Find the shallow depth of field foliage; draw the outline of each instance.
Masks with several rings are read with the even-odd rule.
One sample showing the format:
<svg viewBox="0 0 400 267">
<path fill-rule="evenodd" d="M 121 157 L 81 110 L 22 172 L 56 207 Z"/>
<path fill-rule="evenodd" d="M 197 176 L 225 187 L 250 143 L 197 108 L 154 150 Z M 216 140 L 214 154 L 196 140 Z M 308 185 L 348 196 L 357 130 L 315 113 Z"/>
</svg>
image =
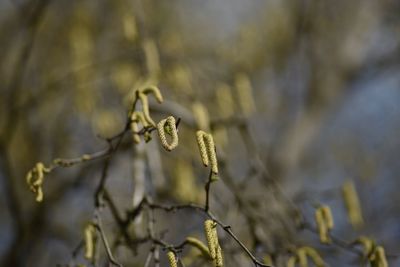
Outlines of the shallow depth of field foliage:
<svg viewBox="0 0 400 267">
<path fill-rule="evenodd" d="M 0 266 L 146 266 L 266 266 L 287 267 L 358 266 L 383 267 L 400 265 L 400 163 L 400 2 L 393 0 L 374 1 L 254 0 L 170 0 L 98 0 L 2 0 L 0 7 Z"/>
</svg>

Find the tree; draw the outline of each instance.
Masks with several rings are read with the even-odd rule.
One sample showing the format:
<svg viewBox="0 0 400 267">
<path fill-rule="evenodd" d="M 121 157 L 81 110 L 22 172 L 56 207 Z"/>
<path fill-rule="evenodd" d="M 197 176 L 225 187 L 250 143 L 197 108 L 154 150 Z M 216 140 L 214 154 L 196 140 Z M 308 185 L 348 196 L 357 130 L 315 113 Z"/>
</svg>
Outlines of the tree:
<svg viewBox="0 0 400 267">
<path fill-rule="evenodd" d="M 2 84 L 1 99 L 0 174 L 3 199 L 0 231 L 3 238 L 1 266 L 92 266 L 176 266 L 313 266 L 394 266 L 398 262 L 395 218 L 398 210 L 395 173 L 397 169 L 399 116 L 399 78 L 399 72 L 398 4 L 390 1 L 382 2 L 341 1 L 333 3 L 317 1 L 281 1 L 277 2 L 243 1 L 214 3 L 169 1 L 47 1 L 2 2 L 1 32 Z"/>
</svg>

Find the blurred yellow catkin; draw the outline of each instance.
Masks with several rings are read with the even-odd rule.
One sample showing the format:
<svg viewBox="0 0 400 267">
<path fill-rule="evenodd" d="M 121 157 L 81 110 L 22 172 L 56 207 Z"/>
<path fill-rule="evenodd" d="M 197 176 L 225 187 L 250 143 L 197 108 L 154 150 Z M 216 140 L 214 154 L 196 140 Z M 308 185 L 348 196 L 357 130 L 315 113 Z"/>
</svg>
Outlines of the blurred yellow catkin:
<svg viewBox="0 0 400 267">
<path fill-rule="evenodd" d="M 357 228 L 363 225 L 363 219 L 362 212 L 359 200 L 358 195 L 353 182 L 349 180 L 343 184 L 342 189 L 342 193 L 344 201 L 347 211 L 349 221 L 354 228 Z"/>
<path fill-rule="evenodd" d="M 124 12 L 124 13 L 122 17 L 122 24 L 124 36 L 127 40 L 131 41 L 135 41 L 138 35 L 138 31 L 135 17 L 132 13 L 128 12 Z"/>
<path fill-rule="evenodd" d="M 243 73 L 240 73 L 236 75 L 235 80 L 235 86 L 238 100 L 241 110 L 245 116 L 249 116 L 253 114 L 256 110 L 255 102 L 253 96 L 252 88 L 251 83 L 247 75 Z"/>
<path fill-rule="evenodd" d="M 95 226 L 91 223 L 87 224 L 84 230 L 84 243 L 85 247 L 84 257 L 89 260 L 93 261 L 94 259 L 95 250 L 96 242 L 96 230 Z"/>
<path fill-rule="evenodd" d="M 195 121 L 198 129 L 205 131 L 209 131 L 210 126 L 210 122 L 209 115 L 207 108 L 200 102 L 197 101 L 192 104 L 192 110 Z"/>
<path fill-rule="evenodd" d="M 44 178 L 45 174 L 50 173 L 51 169 L 50 168 L 46 168 L 44 164 L 41 162 L 37 162 L 39 163 L 36 163 L 35 167 L 30 170 L 27 174 L 26 177 L 26 181 L 31 191 L 36 195 L 35 200 L 38 202 L 42 202 L 44 197 L 43 192 L 42 186 L 44 181 Z"/>
<path fill-rule="evenodd" d="M 216 86 L 216 97 L 219 113 L 219 115 L 223 118 L 228 118 L 233 116 L 235 112 L 234 104 L 234 100 L 232 94 L 231 89 L 227 84 L 221 83 Z"/>
<path fill-rule="evenodd" d="M 195 174 L 194 175 L 192 164 L 184 159 L 179 159 L 175 161 L 174 169 L 172 169 L 173 178 L 173 193 L 175 197 L 179 200 L 183 202 L 199 202 L 203 194 L 203 190 L 201 190 L 201 187 L 197 186 Z"/>
<path fill-rule="evenodd" d="M 154 40 L 150 39 L 145 39 L 142 44 L 143 49 L 145 56 L 146 61 L 146 65 L 149 77 L 150 77 L 157 80 L 157 78 L 160 73 L 160 68 L 161 70 L 160 63 L 159 54 L 157 46 Z"/>
</svg>

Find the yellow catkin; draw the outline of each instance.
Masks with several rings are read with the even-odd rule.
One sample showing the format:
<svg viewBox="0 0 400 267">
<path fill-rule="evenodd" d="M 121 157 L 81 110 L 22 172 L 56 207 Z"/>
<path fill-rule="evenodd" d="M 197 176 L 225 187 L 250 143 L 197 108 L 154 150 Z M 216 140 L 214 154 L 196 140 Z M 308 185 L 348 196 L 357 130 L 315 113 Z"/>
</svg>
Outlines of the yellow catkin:
<svg viewBox="0 0 400 267">
<path fill-rule="evenodd" d="M 44 174 L 49 173 L 50 169 L 45 167 L 45 166 L 42 162 L 38 162 L 33 169 L 32 169 L 27 173 L 26 177 L 26 181 L 29 186 L 30 190 L 36 195 L 35 199 L 38 203 L 39 202 L 43 201 L 43 196 L 44 198 L 42 187 L 44 180 Z"/>
<path fill-rule="evenodd" d="M 216 257 L 214 263 L 215 263 L 215 267 L 223 267 L 223 259 L 222 250 L 219 244 L 217 244 L 216 247 Z M 218 240 L 218 238 L 216 235 L 216 240 Z"/>
<path fill-rule="evenodd" d="M 186 240 L 186 242 L 194 247 L 195 247 L 200 250 L 204 257 L 211 259 L 211 256 L 209 250 L 205 244 L 200 240 L 194 237 L 187 237 Z"/>
<path fill-rule="evenodd" d="M 152 94 L 153 94 L 155 98 L 158 102 L 158 103 L 162 103 L 163 101 L 163 97 L 158 87 L 154 86 L 146 86 L 141 89 L 141 92 L 145 94 L 145 95 Z"/>
<path fill-rule="evenodd" d="M 93 260 L 94 258 L 95 244 L 96 239 L 95 235 L 96 233 L 96 229 L 94 225 L 90 223 L 89 225 L 88 223 L 84 230 L 84 238 L 85 248 L 84 257 L 89 260 Z"/>
<path fill-rule="evenodd" d="M 211 169 L 214 174 L 218 174 L 218 164 L 216 154 L 215 147 L 212 135 L 200 130 L 196 132 L 197 142 L 199 147 L 200 153 L 204 166 L 209 166 L 207 165 L 211 164 Z"/>
<path fill-rule="evenodd" d="M 135 94 L 135 98 L 136 97 L 141 101 L 142 105 L 143 115 L 148 124 L 153 125 L 151 126 L 156 127 L 156 125 L 153 119 L 151 118 L 149 109 L 148 94 L 153 94 L 156 99 L 159 103 L 163 103 L 163 98 L 161 93 L 159 89 L 155 86 L 144 86 L 146 87 L 139 88 Z"/>
<path fill-rule="evenodd" d="M 229 86 L 225 84 L 218 84 L 216 88 L 216 98 L 218 106 L 220 116 L 224 118 L 228 118 L 233 116 L 235 112 L 234 105 L 234 101 L 233 99 L 231 90 Z"/>
<path fill-rule="evenodd" d="M 133 135 L 133 139 L 136 144 L 140 143 L 140 135 L 137 133 L 139 132 L 139 128 L 138 123 L 140 123 L 144 126 L 142 127 L 148 127 L 149 125 L 147 121 L 144 117 L 144 115 L 143 113 L 139 111 L 134 111 L 136 112 L 133 112 L 130 119 L 131 121 L 130 127 Z"/>
<path fill-rule="evenodd" d="M 205 131 L 209 131 L 210 127 L 210 121 L 208 111 L 207 109 L 202 103 L 198 102 L 194 102 L 192 105 L 192 111 L 198 128 Z"/>
<path fill-rule="evenodd" d="M 363 225 L 363 218 L 360 204 L 358 196 L 354 185 L 352 181 L 347 181 L 343 184 L 342 189 L 342 193 L 345 204 L 347 210 L 349 221 L 353 227 L 357 228 Z"/>
<path fill-rule="evenodd" d="M 329 206 L 324 205 L 322 206 L 321 207 L 322 215 L 323 215 L 326 226 L 328 230 L 332 230 L 334 226 L 334 222 L 331 209 Z"/>
<path fill-rule="evenodd" d="M 303 247 L 304 252 L 311 258 L 314 263 L 316 267 L 323 267 L 325 266 L 325 262 L 324 261 L 317 251 L 313 248 L 306 246 L 307 247 Z"/>
<path fill-rule="evenodd" d="M 308 263 L 306 251 L 302 248 L 300 248 L 297 250 L 297 254 L 299 265 L 301 267 L 308 267 Z"/>
<path fill-rule="evenodd" d="M 374 246 L 374 242 L 369 238 L 364 236 L 360 236 L 355 242 L 354 240 L 354 244 L 359 244 L 363 246 L 363 251 L 365 256 L 368 256 L 372 254 L 373 252 Z"/>
<path fill-rule="evenodd" d="M 199 203 L 204 202 L 200 200 L 204 197 L 202 189 L 197 185 L 196 180 L 197 180 L 191 162 L 183 159 L 179 159 L 175 161 L 175 164 L 172 169 L 173 183 L 172 195 L 182 202 Z"/>
<path fill-rule="evenodd" d="M 167 256 L 169 264 L 170 267 L 175 267 L 179 266 L 177 264 L 177 260 L 174 252 L 170 251 L 168 251 L 167 254 Z"/>
<path fill-rule="evenodd" d="M 156 43 L 151 39 L 147 39 L 143 41 L 142 45 L 144 52 L 146 60 L 146 65 L 149 76 L 153 77 L 157 77 L 160 72 L 160 64 L 159 55 Z"/>
<path fill-rule="evenodd" d="M 127 40 L 132 41 L 134 41 L 137 37 L 138 33 L 137 26 L 135 18 L 131 13 L 127 12 L 123 15 L 122 22 L 124 36 Z"/>
<path fill-rule="evenodd" d="M 387 257 L 386 259 L 386 257 L 384 248 L 381 246 L 377 246 L 375 250 L 375 261 L 377 262 L 377 266 L 380 267 L 388 267 Z"/>
<path fill-rule="evenodd" d="M 265 256 L 264 254 L 263 260 L 264 264 L 269 265 L 273 265 L 273 260 L 271 256 L 272 255 L 267 254 Z"/>
<path fill-rule="evenodd" d="M 209 219 L 204 222 L 205 234 L 209 251 L 211 258 L 214 259 L 216 258 L 216 252 L 217 254 L 216 247 L 215 232 L 216 224 L 213 220 L 209 220 Z"/>
<path fill-rule="evenodd" d="M 179 141 L 178 139 L 178 135 L 176 127 L 176 122 L 174 116 L 170 116 L 165 119 L 161 120 L 157 125 L 157 128 L 158 132 L 161 142 L 162 146 L 168 151 L 172 151 L 173 149 L 177 147 Z M 166 137 L 166 133 L 165 132 L 167 126 L 168 128 L 168 133 L 171 137 L 171 143 L 168 143 L 168 141 Z"/>
<path fill-rule="evenodd" d="M 328 231 L 324 217 L 321 209 L 319 207 L 315 212 L 315 219 L 317 226 L 320 239 L 321 243 L 325 243 L 325 244 L 330 242 Z"/>
<path fill-rule="evenodd" d="M 289 267 L 295 267 L 296 261 L 297 263 L 298 259 L 296 256 L 291 256 L 288 260 L 286 266 Z"/>
<path fill-rule="evenodd" d="M 252 87 L 249 79 L 247 75 L 243 73 L 241 73 L 236 75 L 235 82 L 236 89 L 238 98 L 239 104 L 244 115 L 248 116 L 254 113 L 255 111 L 255 102 L 252 93 Z"/>
</svg>

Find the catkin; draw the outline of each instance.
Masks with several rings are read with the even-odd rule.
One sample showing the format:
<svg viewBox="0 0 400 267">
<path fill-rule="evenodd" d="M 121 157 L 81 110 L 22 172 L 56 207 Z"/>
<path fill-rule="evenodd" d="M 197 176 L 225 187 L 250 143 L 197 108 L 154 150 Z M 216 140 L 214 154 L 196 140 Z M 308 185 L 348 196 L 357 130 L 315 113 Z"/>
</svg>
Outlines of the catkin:
<svg viewBox="0 0 400 267">
<path fill-rule="evenodd" d="M 322 215 L 323 215 L 326 226 L 328 230 L 332 230 L 334 226 L 334 222 L 331 210 L 332 209 L 328 206 L 325 205 L 321 206 Z"/>
<path fill-rule="evenodd" d="M 140 100 L 141 100 L 143 112 L 144 117 L 148 123 L 154 127 L 156 127 L 156 125 L 153 119 L 151 118 L 149 109 L 149 105 L 147 95 L 141 92 L 138 95 Z"/>
<path fill-rule="evenodd" d="M 155 86 L 147 86 L 143 88 L 140 91 L 146 95 L 151 94 L 149 93 L 153 94 L 156 99 L 159 103 L 162 103 L 163 101 L 163 97 L 159 89 Z"/>
<path fill-rule="evenodd" d="M 386 259 L 386 257 L 384 248 L 381 246 L 377 246 L 375 250 L 375 256 L 377 264 L 378 267 L 388 267 L 387 257 Z"/>
<path fill-rule="evenodd" d="M 27 173 L 26 177 L 26 181 L 29 186 L 30 190 L 36 195 L 35 199 L 38 203 L 39 202 L 43 201 L 43 194 L 42 185 L 44 181 L 44 174 L 48 173 L 50 172 L 50 168 L 46 168 L 44 164 L 42 162 L 38 162 L 33 169 L 32 169 Z"/>
<path fill-rule="evenodd" d="M 198 239 L 194 237 L 187 237 L 186 240 L 187 243 L 195 247 L 201 251 L 204 257 L 205 256 L 207 258 L 211 258 L 211 256 L 209 250 L 205 244 L 201 241 Z"/>
<path fill-rule="evenodd" d="M 198 102 L 194 102 L 192 105 L 192 111 L 198 128 L 202 130 L 207 131 L 210 129 L 210 121 L 208 111 L 207 109 L 202 103 Z"/>
<path fill-rule="evenodd" d="M 157 125 L 157 128 L 158 132 L 161 142 L 162 146 L 168 151 L 171 151 L 178 146 L 178 135 L 176 127 L 176 122 L 174 116 L 170 116 L 165 119 L 161 120 Z M 165 131 L 167 126 L 167 133 L 172 136 L 171 137 L 171 143 L 168 143 Z"/>
<path fill-rule="evenodd" d="M 216 258 L 216 252 L 217 254 L 216 248 L 218 240 L 216 242 L 215 237 L 216 239 L 215 232 L 216 224 L 213 220 L 209 220 L 209 219 L 204 222 L 205 233 L 208 247 L 211 258 L 214 259 Z"/>
<path fill-rule="evenodd" d="M 312 259 L 316 267 L 323 267 L 325 266 L 325 262 L 324 261 L 317 251 L 313 248 L 306 246 L 307 247 L 303 247 L 303 249 L 308 256 Z"/>
<path fill-rule="evenodd" d="M 235 112 L 234 105 L 234 101 L 232 95 L 231 90 L 229 86 L 225 84 L 219 84 L 216 88 L 216 98 L 218 106 L 220 116 L 224 118 L 228 118 L 233 116 Z"/>
<path fill-rule="evenodd" d="M 130 119 L 131 119 L 131 122 L 130 127 L 133 134 L 133 139 L 136 144 L 140 143 L 140 135 L 138 134 L 139 130 L 138 122 L 139 123 L 141 123 L 145 128 L 149 126 L 148 122 L 147 121 L 144 117 L 144 115 L 142 112 L 136 111 L 134 112 L 133 112 Z"/>
<path fill-rule="evenodd" d="M 272 255 L 266 254 L 263 258 L 263 260 L 264 264 L 269 265 L 273 265 L 273 260 L 271 256 Z"/>
<path fill-rule="evenodd" d="M 247 75 L 243 73 L 241 73 L 236 76 L 235 82 L 237 94 L 238 96 L 239 104 L 244 115 L 248 116 L 254 113 L 255 109 L 255 102 L 252 93 L 252 87 L 249 79 Z"/>
<path fill-rule="evenodd" d="M 286 266 L 289 267 L 295 267 L 296 261 L 297 263 L 298 259 L 296 256 L 291 256 L 288 260 Z"/>
<path fill-rule="evenodd" d="M 147 123 L 154 127 L 156 127 L 156 125 L 153 119 L 151 118 L 149 108 L 148 94 L 153 94 L 156 99 L 159 103 L 163 103 L 163 98 L 161 93 L 159 89 L 155 86 L 146 86 L 139 88 L 135 93 L 135 99 L 134 101 L 140 100 L 142 104 L 143 115 Z"/>
<path fill-rule="evenodd" d="M 308 267 L 308 263 L 306 251 L 303 248 L 299 248 L 297 252 L 297 254 L 299 265 L 301 267 Z"/>
<path fill-rule="evenodd" d="M 169 264 L 170 267 L 175 267 L 179 266 L 177 264 L 177 260 L 174 252 L 170 251 L 168 251 L 167 254 L 167 256 Z"/>
<path fill-rule="evenodd" d="M 364 236 L 360 236 L 356 241 L 355 239 L 354 244 L 359 244 L 363 246 L 363 251 L 365 256 L 368 256 L 372 254 L 373 252 L 374 246 L 374 242 L 369 238 Z"/>
<path fill-rule="evenodd" d="M 342 189 L 342 193 L 345 204 L 347 211 L 349 221 L 354 228 L 358 228 L 359 226 L 363 225 L 363 218 L 360 204 L 358 196 L 354 185 L 352 181 L 347 181 L 343 184 Z"/>
<path fill-rule="evenodd" d="M 137 37 L 138 33 L 136 21 L 134 16 L 128 12 L 126 12 L 123 16 L 122 21 L 123 27 L 124 37 L 130 41 L 134 41 Z"/>
<path fill-rule="evenodd" d="M 196 132 L 196 135 L 198 144 L 203 164 L 207 167 L 210 163 L 211 165 L 211 169 L 214 174 L 218 174 L 218 164 L 215 149 L 215 147 L 212 135 L 200 130 Z"/>
<path fill-rule="evenodd" d="M 149 76 L 153 77 L 157 77 L 160 72 L 160 63 L 158 50 L 156 44 L 153 40 L 149 39 L 147 39 L 143 41 L 142 45 L 145 55 L 146 61 L 146 65 Z"/>
<path fill-rule="evenodd" d="M 215 267 L 223 267 L 223 259 L 222 250 L 219 244 L 217 244 L 216 249 L 216 250 Z M 217 240 L 217 237 L 216 238 Z"/>
<path fill-rule="evenodd" d="M 96 233 L 96 229 L 94 225 L 90 223 L 85 228 L 84 232 L 84 236 L 85 250 L 84 257 L 89 260 L 93 260 L 94 259 L 94 255 L 96 239 L 95 235 Z"/>
<path fill-rule="evenodd" d="M 330 241 L 328 233 L 328 229 L 325 221 L 324 216 L 321 209 L 319 207 L 315 212 L 315 219 L 317 226 L 320 239 L 321 243 L 329 243 Z"/>
</svg>

